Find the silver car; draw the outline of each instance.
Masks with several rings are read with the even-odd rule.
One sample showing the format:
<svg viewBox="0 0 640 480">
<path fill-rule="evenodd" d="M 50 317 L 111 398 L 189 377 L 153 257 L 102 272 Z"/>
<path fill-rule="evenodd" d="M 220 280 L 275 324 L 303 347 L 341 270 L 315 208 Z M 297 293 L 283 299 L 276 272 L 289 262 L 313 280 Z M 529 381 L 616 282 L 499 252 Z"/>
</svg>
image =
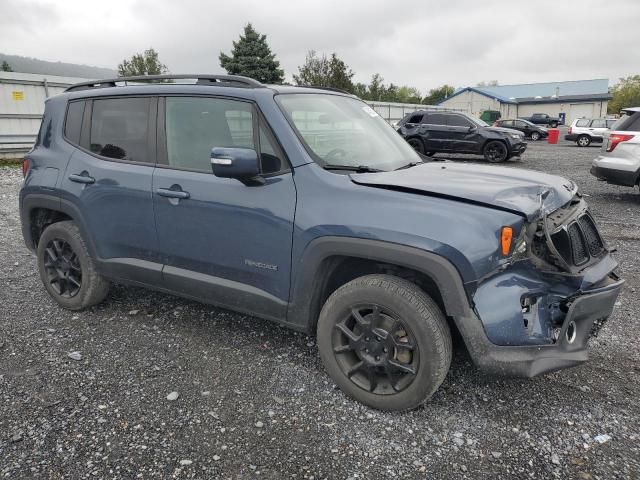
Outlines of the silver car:
<svg viewBox="0 0 640 480">
<path fill-rule="evenodd" d="M 593 143 L 599 143 L 603 141 L 604 134 L 616 121 L 616 119 L 598 118 L 594 119 L 588 118 L 580 118 L 573 121 L 568 131 L 567 135 L 565 135 L 565 140 L 577 142 L 575 143 L 581 147 L 586 147 Z"/>
<path fill-rule="evenodd" d="M 633 187 L 638 185 L 640 177 L 640 107 L 627 108 L 622 111 L 624 115 L 604 134 L 603 144 L 601 154 L 592 162 L 591 173 L 598 178 L 613 184 Z"/>
</svg>

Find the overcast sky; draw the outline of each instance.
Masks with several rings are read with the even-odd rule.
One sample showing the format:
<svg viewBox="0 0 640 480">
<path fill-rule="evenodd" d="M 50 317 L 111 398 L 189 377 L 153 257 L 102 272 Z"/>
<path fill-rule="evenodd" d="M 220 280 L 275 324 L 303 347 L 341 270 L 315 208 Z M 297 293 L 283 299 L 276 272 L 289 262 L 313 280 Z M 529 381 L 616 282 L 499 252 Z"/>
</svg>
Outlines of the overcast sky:
<svg viewBox="0 0 640 480">
<path fill-rule="evenodd" d="M 266 36 L 289 80 L 310 49 L 328 53 L 335 51 L 356 73 L 355 80 L 367 83 L 373 73 L 379 72 L 387 82 L 415 86 L 423 92 L 445 83 L 458 87 L 476 84 L 481 81 L 497 80 L 502 84 L 599 78 L 609 78 L 612 85 L 619 77 L 640 73 L 640 51 L 637 47 L 640 10 L 640 0 L 537 0 L 533 1 L 497 0 L 384 1 L 328 0 L 317 1 L 293 0 L 272 1 L 262 0 L 203 1 L 187 0 L 51 0 L 0 0 L 0 52 L 52 60 L 115 68 L 122 59 L 153 46 L 172 73 L 223 73 L 217 60 L 221 49 L 228 53 L 247 21 Z"/>
</svg>

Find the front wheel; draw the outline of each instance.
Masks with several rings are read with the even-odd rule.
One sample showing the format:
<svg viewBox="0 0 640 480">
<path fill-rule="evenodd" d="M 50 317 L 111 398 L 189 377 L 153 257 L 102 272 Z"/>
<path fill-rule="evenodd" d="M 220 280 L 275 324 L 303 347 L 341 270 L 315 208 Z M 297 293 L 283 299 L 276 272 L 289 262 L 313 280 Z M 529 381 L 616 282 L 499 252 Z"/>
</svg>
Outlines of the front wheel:
<svg viewBox="0 0 640 480">
<path fill-rule="evenodd" d="M 100 303 L 106 296 L 110 286 L 108 281 L 96 272 L 94 263 L 88 252 L 77 226 L 71 221 L 62 221 L 51 225 L 46 228 L 39 239 L 37 250 L 37 261 L 40 277 L 47 291 L 54 300 L 63 307 L 72 310 L 80 310 Z"/>
<path fill-rule="evenodd" d="M 532 132 L 530 136 L 533 141 L 536 141 L 540 139 L 541 138 L 541 134 L 539 132 L 535 131 L 533 132 Z"/>
<path fill-rule="evenodd" d="M 558 127 L 558 123 L 556 122 L 551 122 L 550 125 L 551 128 L 556 128 Z"/>
<path fill-rule="evenodd" d="M 486 160 L 491 163 L 498 163 L 506 161 L 508 157 L 508 151 L 506 146 L 503 142 L 499 141 L 490 141 L 484 146 L 483 153 Z"/>
<path fill-rule="evenodd" d="M 383 410 L 404 410 L 417 407 L 434 393 L 446 377 L 451 361 L 451 336 L 444 316 L 432 298 L 414 284 L 406 280 L 388 275 L 367 275 L 356 279 L 342 286 L 331 295 L 323 307 L 318 322 L 317 331 L 319 351 L 328 374 L 347 395 L 371 407 Z"/>
<path fill-rule="evenodd" d="M 590 145 L 591 141 L 591 137 L 587 135 L 582 135 L 580 136 L 579 136 L 576 142 L 579 147 L 587 147 Z"/>
</svg>

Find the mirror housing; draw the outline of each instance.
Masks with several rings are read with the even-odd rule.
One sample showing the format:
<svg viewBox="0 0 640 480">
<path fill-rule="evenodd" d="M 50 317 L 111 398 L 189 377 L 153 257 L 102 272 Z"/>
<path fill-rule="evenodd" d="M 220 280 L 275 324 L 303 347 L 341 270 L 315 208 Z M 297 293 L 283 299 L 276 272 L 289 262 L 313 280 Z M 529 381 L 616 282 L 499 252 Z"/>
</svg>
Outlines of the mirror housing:
<svg viewBox="0 0 640 480">
<path fill-rule="evenodd" d="M 260 164 L 257 152 L 253 149 L 240 147 L 214 147 L 211 152 L 211 162 L 213 174 L 218 177 L 223 178 L 231 178 L 239 180 L 247 185 L 264 184 L 264 179 L 259 176 L 260 172 Z"/>
<path fill-rule="evenodd" d="M 477 131 L 477 126 L 471 125 L 470 127 L 469 125 L 468 132 L 471 133 Z"/>
</svg>

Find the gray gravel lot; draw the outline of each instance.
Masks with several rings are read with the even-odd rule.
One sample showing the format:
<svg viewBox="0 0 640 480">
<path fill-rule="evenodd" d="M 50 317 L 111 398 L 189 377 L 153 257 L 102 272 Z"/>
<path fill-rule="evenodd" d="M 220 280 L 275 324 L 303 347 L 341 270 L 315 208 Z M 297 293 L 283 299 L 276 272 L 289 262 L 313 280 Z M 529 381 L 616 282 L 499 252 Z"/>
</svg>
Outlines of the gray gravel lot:
<svg viewBox="0 0 640 480">
<path fill-rule="evenodd" d="M 528 380 L 491 377 L 478 373 L 462 349 L 457 349 L 449 376 L 432 400 L 416 411 L 394 415 L 373 410 L 347 399 L 331 382 L 320 364 L 314 338 L 295 333 L 268 322 L 141 289 L 115 286 L 105 303 L 86 312 L 72 313 L 57 307 L 40 284 L 33 255 L 23 246 L 16 202 L 22 176 L 18 168 L 0 168 L 0 354 L 0 478 L 359 478 L 554 478 L 603 479 L 640 477 L 640 377 L 638 341 L 640 302 L 635 291 L 640 288 L 640 193 L 598 182 L 587 172 L 598 147 L 580 149 L 566 142 L 554 147 L 541 142 L 533 144 L 521 159 L 508 164 L 563 175 L 574 179 L 586 195 L 606 239 L 617 248 L 621 274 L 628 282 L 613 316 L 592 344 L 591 362 L 577 368 Z"/>
</svg>

